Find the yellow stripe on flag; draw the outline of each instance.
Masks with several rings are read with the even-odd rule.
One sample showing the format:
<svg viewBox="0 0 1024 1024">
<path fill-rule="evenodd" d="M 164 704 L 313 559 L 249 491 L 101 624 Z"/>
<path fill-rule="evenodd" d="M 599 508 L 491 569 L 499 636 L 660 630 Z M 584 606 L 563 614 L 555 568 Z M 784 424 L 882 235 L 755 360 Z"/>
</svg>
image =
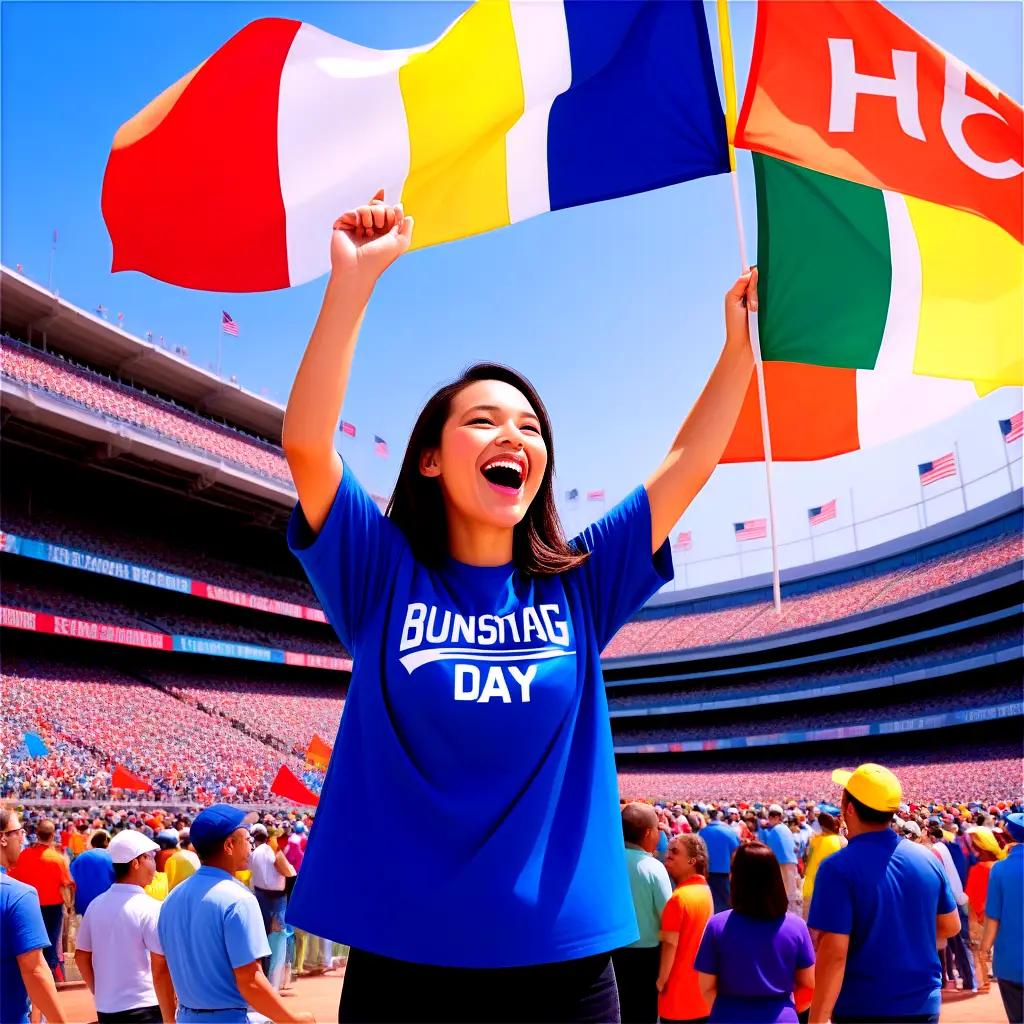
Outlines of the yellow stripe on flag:
<svg viewBox="0 0 1024 1024">
<path fill-rule="evenodd" d="M 919 329 L 913 369 L 918 374 L 974 381 L 981 395 L 998 387 L 1024 385 L 1024 248 L 1003 229 L 979 216 L 911 197 L 905 199 L 920 251 L 922 274 L 922 296 Z"/>
<path fill-rule="evenodd" d="M 414 245 L 416 249 L 510 224 L 507 189 L 506 134 L 524 112 L 524 94 L 509 0 L 483 0 L 469 9 L 431 49 L 411 56 L 399 72 L 399 83 L 406 111 L 410 142 L 410 168 L 402 194 L 403 207 L 416 221 Z"/>
<path fill-rule="evenodd" d="M 717 0 L 717 18 L 725 102 L 725 109 L 730 167 L 732 171 L 736 171 L 736 163 L 734 143 L 737 123 L 737 108 L 734 63 L 729 12 L 728 7 L 728 0 Z"/>
</svg>

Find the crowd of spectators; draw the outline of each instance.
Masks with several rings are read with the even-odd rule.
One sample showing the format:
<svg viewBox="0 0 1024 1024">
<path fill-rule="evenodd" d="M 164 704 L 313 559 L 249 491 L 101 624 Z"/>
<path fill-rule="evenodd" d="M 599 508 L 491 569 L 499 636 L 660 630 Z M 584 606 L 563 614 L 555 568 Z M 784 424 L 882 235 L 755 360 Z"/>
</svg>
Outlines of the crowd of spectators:
<svg viewBox="0 0 1024 1024">
<path fill-rule="evenodd" d="M 1024 559 L 1024 537 L 1015 531 L 918 564 L 885 571 L 873 576 L 796 596 L 784 595 L 781 614 L 776 613 L 770 601 L 760 601 L 721 609 L 637 620 L 625 625 L 602 652 L 607 659 L 733 643 L 807 628 L 902 602 L 956 584 L 1017 561 Z"/>
<path fill-rule="evenodd" d="M 790 752 L 775 757 L 754 759 L 720 753 L 708 762 L 681 761 L 648 767 L 619 766 L 620 792 L 629 799 L 649 799 L 670 802 L 699 799 L 735 804 L 739 802 L 810 800 L 835 802 L 837 795 L 830 781 L 832 770 L 845 761 L 829 751 L 815 756 L 803 754 L 797 763 Z M 939 733 L 934 748 L 927 752 L 892 749 L 859 760 L 879 760 L 898 773 L 903 784 L 904 798 L 911 803 L 938 803 L 946 805 L 976 800 L 988 806 L 1003 800 L 1022 800 L 1020 743 L 992 741 L 980 748 L 977 743 L 957 742 L 955 734 Z"/>
<path fill-rule="evenodd" d="M 243 592 L 316 608 L 319 604 L 309 584 L 303 579 L 270 574 L 257 564 L 242 565 L 228 561 L 203 548 L 201 538 L 191 536 L 187 546 L 166 539 L 166 534 L 153 531 L 152 535 L 141 533 L 144 523 L 137 523 L 131 533 L 122 526 L 104 528 L 102 524 L 70 521 L 71 510 L 65 510 L 59 519 L 23 516 L 8 507 L 4 509 L 2 527 L 4 531 L 25 537 L 80 550 L 100 556 L 129 562 Z"/>
<path fill-rule="evenodd" d="M 660 686 L 654 692 L 632 693 L 630 688 L 614 688 L 609 691 L 608 705 L 611 711 L 644 707 L 679 705 L 681 710 L 692 704 L 779 694 L 799 699 L 804 691 L 847 683 L 870 682 L 878 686 L 886 685 L 893 676 L 901 673 L 925 671 L 956 663 L 977 654 L 1008 649 L 1020 650 L 1020 629 L 1009 627 L 984 637 L 951 644 L 943 642 L 941 650 L 901 656 L 857 658 L 855 664 L 816 662 L 811 670 L 802 671 L 798 668 L 769 672 L 757 666 L 748 671 L 758 677 L 744 682 L 740 676 L 718 677 L 716 683 L 685 682 L 678 686 Z"/>
<path fill-rule="evenodd" d="M 632 726 L 636 719 L 613 719 L 616 743 L 634 744 L 770 734 L 798 730 L 812 730 L 917 717 L 972 708 L 988 707 L 1021 698 L 1021 689 L 1019 680 L 1007 683 L 980 685 L 968 690 L 897 702 L 887 702 L 881 707 L 875 702 L 868 706 L 833 709 L 833 702 L 810 713 L 805 709 L 758 719 L 738 720 L 734 714 L 727 714 L 727 721 L 702 722 L 698 725 L 677 725 L 659 728 L 638 729 Z"/>
<path fill-rule="evenodd" d="M 6 753 L 2 795 L 38 799 L 110 799 L 111 774 L 118 764 L 153 785 L 148 798 L 205 803 L 220 799 L 242 802 L 270 799 L 269 787 L 282 763 L 298 774 L 306 769 L 300 758 L 271 747 L 222 719 L 143 681 L 110 669 L 35 663 L 6 655 L 3 674 L 3 746 Z M 42 757 L 22 757 L 23 736 L 35 732 L 52 752 Z"/>
<path fill-rule="evenodd" d="M 325 656 L 346 657 L 345 651 L 325 626 L 320 626 L 321 636 L 310 635 L 310 630 L 300 633 L 281 628 L 257 628 L 237 622 L 217 621 L 202 614 L 203 607 L 197 600 L 195 614 L 189 614 L 160 607 L 162 592 L 155 590 L 145 598 L 140 597 L 131 602 L 87 597 L 82 594 L 54 586 L 6 579 L 3 588 L 3 603 L 9 606 L 74 618 L 169 634 L 185 635 Z M 289 619 L 277 618 L 284 628 Z"/>
<path fill-rule="evenodd" d="M 37 350 L 7 336 L 0 336 L 0 373 L 10 379 L 47 392 L 116 420 L 130 424 L 181 446 L 216 456 L 249 471 L 290 484 L 291 476 L 280 448 L 253 436 L 248 436 L 176 405 L 166 399 L 152 395 L 112 380 L 95 371 L 76 365 L 63 357 Z"/>
</svg>

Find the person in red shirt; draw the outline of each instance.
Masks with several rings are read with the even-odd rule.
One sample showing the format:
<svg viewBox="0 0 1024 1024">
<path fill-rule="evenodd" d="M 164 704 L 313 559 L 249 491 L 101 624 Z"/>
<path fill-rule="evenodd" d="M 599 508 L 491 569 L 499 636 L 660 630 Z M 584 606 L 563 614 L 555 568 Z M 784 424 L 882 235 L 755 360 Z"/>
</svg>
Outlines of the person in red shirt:
<svg viewBox="0 0 1024 1024">
<path fill-rule="evenodd" d="M 659 994 L 659 1016 L 663 1024 L 678 1022 L 702 1022 L 708 1019 L 710 1007 L 701 993 L 694 961 L 706 926 L 713 913 L 713 899 L 707 881 L 708 859 L 707 846 L 698 834 L 684 834 L 675 837 L 670 844 L 664 863 L 676 887 L 661 915 L 661 966 L 657 983 Z"/>
<path fill-rule="evenodd" d="M 35 888 L 39 896 L 40 906 L 50 945 L 44 952 L 44 957 L 56 980 L 63 980 L 61 964 L 61 945 L 66 905 L 73 910 L 74 884 L 66 857 L 53 845 L 57 826 L 51 819 L 42 819 L 36 829 L 37 843 L 24 851 L 8 871 L 12 877 Z"/>
</svg>

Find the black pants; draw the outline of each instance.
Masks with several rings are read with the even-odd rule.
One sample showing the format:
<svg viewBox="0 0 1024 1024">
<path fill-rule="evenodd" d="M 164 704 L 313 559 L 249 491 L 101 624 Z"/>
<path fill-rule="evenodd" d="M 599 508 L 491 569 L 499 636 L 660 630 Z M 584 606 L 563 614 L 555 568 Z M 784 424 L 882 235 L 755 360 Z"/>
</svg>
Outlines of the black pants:
<svg viewBox="0 0 1024 1024">
<path fill-rule="evenodd" d="M 159 1006 L 151 1006 L 120 1011 L 112 1013 L 98 1012 L 97 1016 L 100 1024 L 162 1024 L 163 1016 Z"/>
<path fill-rule="evenodd" d="M 529 967 L 485 969 L 453 968 L 407 963 L 351 948 L 339 1008 L 339 1021 L 345 1024 L 514 1024 L 619 1024 L 619 1007 L 611 954 Z"/>
<path fill-rule="evenodd" d="M 1021 1024 L 1024 1019 L 1024 985 L 1001 978 L 997 982 L 1002 1000 L 1009 1024 Z"/>
<path fill-rule="evenodd" d="M 656 986 L 660 965 L 660 945 L 650 948 L 629 947 L 616 950 L 612 953 L 612 958 L 617 986 L 621 1021 L 625 1024 L 658 1024 L 658 994 Z"/>
</svg>

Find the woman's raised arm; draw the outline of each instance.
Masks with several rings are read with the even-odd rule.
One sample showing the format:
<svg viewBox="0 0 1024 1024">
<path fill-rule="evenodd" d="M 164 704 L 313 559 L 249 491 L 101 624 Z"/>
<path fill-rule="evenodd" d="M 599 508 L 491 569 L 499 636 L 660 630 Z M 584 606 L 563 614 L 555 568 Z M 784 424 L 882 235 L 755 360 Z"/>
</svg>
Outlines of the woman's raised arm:
<svg viewBox="0 0 1024 1024">
<path fill-rule="evenodd" d="M 680 429 L 667 456 L 646 483 L 652 518 L 652 553 L 659 549 L 676 523 L 717 466 L 734 428 L 748 388 L 754 366 L 746 311 L 757 312 L 757 272 L 756 268 L 740 277 L 725 296 L 726 341 L 718 361 L 705 387 Z"/>
<path fill-rule="evenodd" d="M 306 520 L 315 533 L 325 522 L 344 470 L 334 442 L 360 326 L 375 283 L 384 270 L 410 247 L 413 219 L 404 215 L 401 205 L 391 206 L 384 202 L 382 189 L 368 205 L 343 214 L 334 224 L 331 245 L 331 272 L 320 313 L 298 370 L 287 405 L 282 434 L 282 444 Z"/>
</svg>

